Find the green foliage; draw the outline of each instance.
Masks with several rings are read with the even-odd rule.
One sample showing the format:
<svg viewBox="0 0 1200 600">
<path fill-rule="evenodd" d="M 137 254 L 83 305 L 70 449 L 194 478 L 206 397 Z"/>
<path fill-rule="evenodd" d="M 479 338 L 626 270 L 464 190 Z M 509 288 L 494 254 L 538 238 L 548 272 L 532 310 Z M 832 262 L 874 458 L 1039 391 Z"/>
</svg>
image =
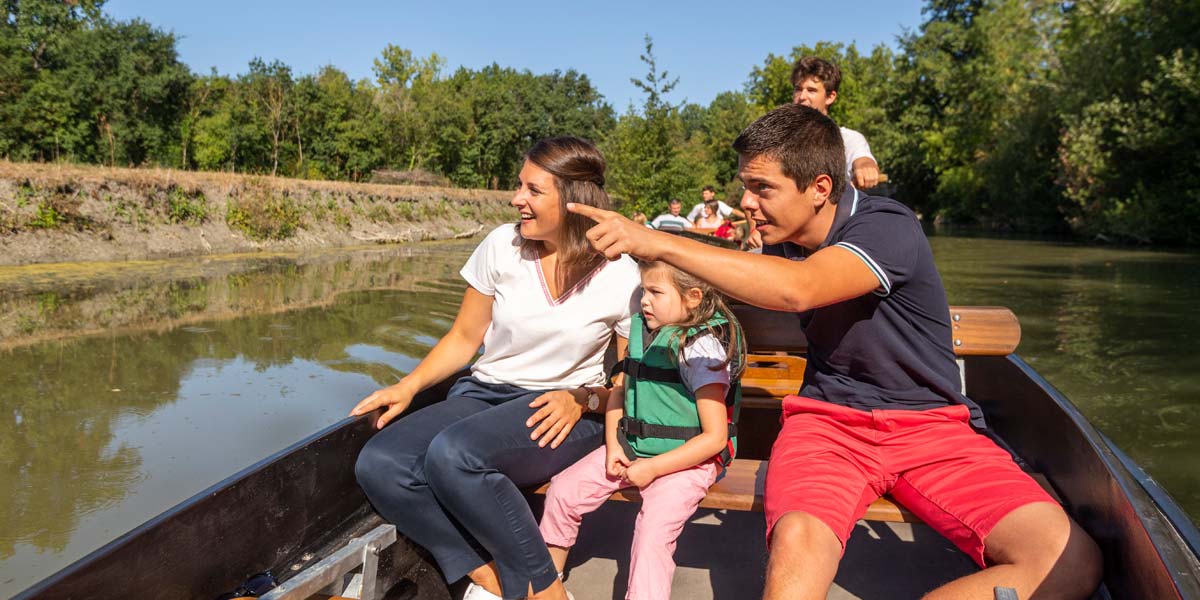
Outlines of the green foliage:
<svg viewBox="0 0 1200 600">
<path fill-rule="evenodd" d="M 229 201 L 225 217 L 227 224 L 232 228 L 239 230 L 252 239 L 260 241 L 271 240 L 283 240 L 292 237 L 303 222 L 303 211 L 288 195 L 276 194 L 268 190 L 262 190 L 260 195 L 249 196 L 242 195 Z"/>
<path fill-rule="evenodd" d="M 1161 241 L 1191 244 L 1200 243 L 1200 174 L 1195 163 L 1200 135 L 1200 119 L 1194 109 L 1200 102 L 1200 54 L 1178 50 L 1169 57 L 1159 57 L 1156 68 L 1132 93 L 1113 97 L 1086 106 L 1081 117 L 1067 128 L 1061 154 L 1065 195 L 1072 202 L 1071 211 L 1085 231 L 1095 234 L 1105 234 L 1142 242 Z"/>
<path fill-rule="evenodd" d="M 670 79 L 666 71 L 659 73 L 650 36 L 645 37 L 645 53 L 639 57 L 648 69 L 644 79 L 631 79 L 632 83 L 644 92 L 646 96 L 641 112 L 635 112 L 632 108 L 617 121 L 616 125 L 601 144 L 608 161 L 607 188 L 622 211 L 628 214 L 637 210 L 651 216 L 665 211 L 670 198 L 698 195 L 700 187 L 713 178 L 712 168 L 706 163 L 701 142 L 688 146 L 688 128 L 681 108 L 668 102 L 665 97 L 676 85 L 677 79 Z"/>
<path fill-rule="evenodd" d="M 58 212 L 54 206 L 48 202 L 43 202 L 38 205 L 36 214 L 34 218 L 28 222 L 28 227 L 36 229 L 52 229 L 57 227 L 67 221 L 66 217 Z"/>
<path fill-rule="evenodd" d="M 176 187 L 169 190 L 167 194 L 167 212 L 168 220 L 172 223 L 180 223 L 201 224 L 208 218 L 208 206 L 203 193 L 197 191 L 190 193 Z"/>
<path fill-rule="evenodd" d="M 16 0 L 5 2 L 0 27 L 0 159 L 150 165 L 364 182 L 377 170 L 433 173 L 459 186 L 500 188 L 512 185 L 526 151 L 538 138 L 574 134 L 600 143 L 608 162 L 608 189 L 623 210 L 659 214 L 672 196 L 693 203 L 703 184 L 715 184 L 735 201 L 737 157 L 729 146 L 744 127 L 767 110 L 791 101 L 790 70 L 795 59 L 812 53 L 838 63 L 844 78 L 830 116 L 840 124 L 863 132 L 890 182 L 890 192 L 928 218 L 1029 231 L 1073 230 L 1087 235 L 1150 243 L 1200 243 L 1198 128 L 1196 118 L 1200 15 L 1193 0 L 927 0 L 921 27 L 901 35 L 897 52 L 881 45 L 863 53 L 855 46 L 825 40 L 771 55 L 750 69 L 744 90 L 719 93 L 708 106 L 671 103 L 668 98 L 678 80 L 659 70 L 648 35 L 641 58 L 646 74 L 633 80 L 645 99 L 618 117 L 585 74 L 571 70 L 537 74 L 496 65 L 447 71 L 446 59 L 388 44 L 374 62 L 374 79 L 355 81 L 333 65 L 301 75 L 279 60 L 253 59 L 241 75 L 193 74 L 178 60 L 175 37 L 139 20 L 118 21 L 103 14 L 103 0 Z M 18 194 L 17 207 L 38 205 L 35 227 L 88 226 L 69 206 Z M 203 202 L 182 201 L 167 211 L 172 222 L 204 222 Z M 231 206 L 232 220 L 249 225 L 261 207 Z M 139 227 L 147 222 L 146 206 L 117 208 Z M 1 228 L 21 228 L 31 213 L 9 211 Z M 259 236 L 290 235 L 285 227 Z"/>
</svg>

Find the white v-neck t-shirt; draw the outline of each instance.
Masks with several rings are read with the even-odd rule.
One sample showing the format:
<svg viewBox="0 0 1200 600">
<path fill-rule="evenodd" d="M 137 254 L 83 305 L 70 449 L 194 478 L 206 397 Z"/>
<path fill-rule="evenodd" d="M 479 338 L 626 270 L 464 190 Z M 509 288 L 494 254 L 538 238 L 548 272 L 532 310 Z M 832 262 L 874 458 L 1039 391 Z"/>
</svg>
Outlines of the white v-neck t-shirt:
<svg viewBox="0 0 1200 600">
<path fill-rule="evenodd" d="M 485 334 L 483 355 L 472 365 L 472 375 L 484 382 L 513 385 L 532 390 L 574 388 L 584 385 L 602 385 L 605 379 L 603 360 L 612 333 L 628 338 L 632 311 L 637 310 L 635 293 L 640 287 L 640 275 L 635 262 L 626 255 L 615 261 L 603 261 L 599 267 L 556 299 L 551 297 L 537 256 L 522 256 L 519 235 L 514 224 L 505 224 L 493 230 L 478 246 L 459 273 L 479 293 L 493 297 L 492 321 Z"/>
</svg>

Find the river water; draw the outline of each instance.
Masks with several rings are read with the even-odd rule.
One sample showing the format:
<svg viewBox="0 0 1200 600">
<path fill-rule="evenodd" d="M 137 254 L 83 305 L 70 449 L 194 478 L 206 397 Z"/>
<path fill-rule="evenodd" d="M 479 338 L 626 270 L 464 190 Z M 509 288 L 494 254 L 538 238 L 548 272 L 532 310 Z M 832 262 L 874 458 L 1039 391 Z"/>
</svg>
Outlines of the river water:
<svg viewBox="0 0 1200 600">
<path fill-rule="evenodd" d="M 264 457 L 344 417 L 358 399 L 407 373 L 450 326 L 465 285 L 456 273 L 475 244 L 474 240 L 286 255 L 248 255 L 179 260 L 0 268 L 0 490 L 0 592 L 8 597 L 166 509 Z M 1055 242 L 939 236 L 930 238 L 952 304 L 1007 305 L 1019 316 L 1024 334 L 1018 352 L 1171 492 L 1195 520 L 1200 515 L 1200 351 L 1191 342 L 1200 332 L 1200 254 L 1093 247 Z"/>
</svg>

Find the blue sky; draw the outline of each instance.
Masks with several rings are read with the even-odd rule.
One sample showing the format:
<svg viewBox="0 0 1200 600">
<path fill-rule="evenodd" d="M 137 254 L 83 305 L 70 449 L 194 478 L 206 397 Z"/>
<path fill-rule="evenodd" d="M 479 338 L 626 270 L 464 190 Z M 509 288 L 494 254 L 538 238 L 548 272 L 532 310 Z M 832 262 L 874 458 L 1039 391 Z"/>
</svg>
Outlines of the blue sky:
<svg viewBox="0 0 1200 600">
<path fill-rule="evenodd" d="M 681 80 L 668 99 L 706 104 L 721 91 L 741 90 L 752 67 L 761 63 L 769 53 L 788 54 L 793 46 L 824 40 L 857 43 L 861 52 L 881 43 L 895 47 L 897 36 L 921 24 L 920 0 L 870 0 L 821 2 L 625 2 L 545 2 L 390 2 L 290 0 L 211 0 L 202 3 L 155 0 L 110 0 L 105 6 L 109 15 L 121 19 L 140 18 L 177 35 L 181 59 L 195 71 L 207 72 L 211 66 L 228 75 L 243 72 L 251 58 L 279 59 L 303 75 L 331 63 L 356 78 L 371 77 L 372 62 L 387 43 L 403 46 L 422 56 L 435 52 L 447 59 L 448 71 L 461 66 L 476 68 L 492 63 L 540 73 L 573 68 L 586 74 L 619 113 L 642 96 L 627 80 L 645 73 L 639 58 L 645 33 L 653 36 L 659 67 Z"/>
</svg>

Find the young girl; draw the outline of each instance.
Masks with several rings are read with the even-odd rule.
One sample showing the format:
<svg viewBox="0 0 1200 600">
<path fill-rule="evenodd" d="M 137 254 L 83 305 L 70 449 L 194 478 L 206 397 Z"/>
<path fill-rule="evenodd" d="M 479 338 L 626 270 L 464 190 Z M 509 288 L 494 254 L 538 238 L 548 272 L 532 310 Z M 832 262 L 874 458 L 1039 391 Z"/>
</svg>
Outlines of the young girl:
<svg viewBox="0 0 1200 600">
<path fill-rule="evenodd" d="M 582 515 L 599 508 L 618 488 L 639 487 L 643 502 L 634 530 L 627 599 L 669 599 L 674 566 L 673 556 L 676 540 L 684 525 L 733 456 L 736 441 L 729 434 L 736 419 L 740 394 L 737 381 L 744 367 L 745 346 L 741 328 L 718 293 L 702 281 L 660 261 L 640 264 L 643 293 L 640 313 L 633 316 L 627 358 L 619 365 L 626 378 L 609 396 L 606 413 L 605 444 L 553 478 L 547 495 L 540 530 L 561 573 L 569 550 L 575 542 Z"/>
</svg>

